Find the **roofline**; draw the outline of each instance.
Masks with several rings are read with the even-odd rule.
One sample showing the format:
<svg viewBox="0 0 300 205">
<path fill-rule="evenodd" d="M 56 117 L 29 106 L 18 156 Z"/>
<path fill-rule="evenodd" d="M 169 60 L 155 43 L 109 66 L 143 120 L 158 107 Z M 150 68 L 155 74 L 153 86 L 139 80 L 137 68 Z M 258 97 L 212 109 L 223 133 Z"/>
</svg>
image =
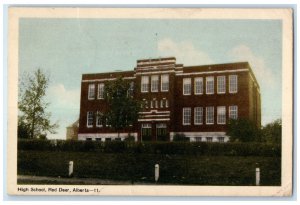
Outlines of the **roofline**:
<svg viewBox="0 0 300 205">
<path fill-rule="evenodd" d="M 183 68 L 187 68 L 202 67 L 208 67 L 213 66 L 211 67 L 216 66 L 228 65 L 241 64 L 245 64 L 249 65 L 250 64 L 246 61 L 243 61 L 239 62 L 226 63 L 216 64 L 212 64 L 200 65 L 186 66 L 183 65 Z"/>
<path fill-rule="evenodd" d="M 84 73 L 81 75 L 91 75 L 104 74 L 119 73 L 128 73 L 133 72 L 134 74 L 134 70 L 126 70 L 122 71 L 107 71 L 99 73 Z"/>
</svg>

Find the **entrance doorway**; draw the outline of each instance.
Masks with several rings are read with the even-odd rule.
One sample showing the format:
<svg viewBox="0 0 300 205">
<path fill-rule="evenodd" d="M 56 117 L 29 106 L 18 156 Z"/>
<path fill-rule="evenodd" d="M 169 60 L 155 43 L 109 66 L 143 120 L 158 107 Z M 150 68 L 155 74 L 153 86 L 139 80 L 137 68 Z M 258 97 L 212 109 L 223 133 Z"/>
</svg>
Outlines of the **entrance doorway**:
<svg viewBox="0 0 300 205">
<path fill-rule="evenodd" d="M 141 129 L 141 141 L 151 141 L 152 139 L 152 125 L 149 123 L 145 124 L 142 124 Z"/>
<path fill-rule="evenodd" d="M 167 131 L 167 125 L 164 123 L 158 123 L 160 124 L 156 124 L 156 140 L 159 141 L 168 141 L 169 139 Z"/>
</svg>

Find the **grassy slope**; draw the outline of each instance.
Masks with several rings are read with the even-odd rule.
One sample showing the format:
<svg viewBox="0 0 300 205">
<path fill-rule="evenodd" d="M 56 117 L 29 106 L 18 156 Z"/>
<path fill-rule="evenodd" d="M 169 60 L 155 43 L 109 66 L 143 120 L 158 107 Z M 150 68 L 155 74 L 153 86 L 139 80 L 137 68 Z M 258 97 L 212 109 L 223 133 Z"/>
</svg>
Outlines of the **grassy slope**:
<svg viewBox="0 0 300 205">
<path fill-rule="evenodd" d="M 160 164 L 160 178 L 159 182 L 162 184 L 187 184 L 210 185 L 254 185 L 255 179 L 255 167 L 258 162 L 261 169 L 261 185 L 280 185 L 281 173 L 281 158 L 277 157 L 250 157 L 216 156 L 171 155 L 153 154 L 140 154 L 136 155 L 130 154 L 113 154 L 93 152 L 69 152 L 47 151 L 22 151 L 18 150 L 18 174 L 27 175 L 52 176 L 67 176 L 68 168 L 68 163 L 70 160 L 74 161 L 74 177 L 85 177 L 120 180 L 128 180 L 149 182 L 153 182 L 154 178 L 154 166 L 156 163 Z"/>
</svg>

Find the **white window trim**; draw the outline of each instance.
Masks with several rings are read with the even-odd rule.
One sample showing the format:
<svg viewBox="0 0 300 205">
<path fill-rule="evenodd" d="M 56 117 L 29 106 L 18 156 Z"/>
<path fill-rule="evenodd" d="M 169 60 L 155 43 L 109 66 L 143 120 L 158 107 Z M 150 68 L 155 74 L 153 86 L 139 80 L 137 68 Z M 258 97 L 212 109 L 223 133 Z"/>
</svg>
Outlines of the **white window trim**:
<svg viewBox="0 0 300 205">
<path fill-rule="evenodd" d="M 102 114 L 99 112 L 98 111 L 96 118 L 96 127 L 103 127 L 103 120 L 102 122 L 101 120 L 102 124 L 99 125 L 98 122 L 98 118 L 101 118 L 103 116 L 99 116 Z"/>
<path fill-rule="evenodd" d="M 206 90 L 205 88 L 206 92 L 206 95 L 213 95 L 215 90 L 214 85 L 214 76 L 207 76 L 206 79 Z M 213 86 L 213 90 L 210 94 L 208 91 L 208 86 L 207 86 L 210 79 L 210 82 L 212 78 Z"/>
<path fill-rule="evenodd" d="M 229 85 L 229 93 L 234 94 L 238 92 L 238 75 L 229 75 L 229 81 L 228 79 Z M 230 80 L 231 76 L 235 76 L 236 78 L 236 91 L 231 91 Z"/>
<path fill-rule="evenodd" d="M 89 123 L 89 112 L 91 112 L 93 115 L 93 112 L 91 111 L 88 111 L 87 114 L 87 123 L 86 121 L 87 125 L 87 128 L 92 128 L 93 126 L 93 122 L 92 125 L 89 125 L 88 121 Z M 94 119 L 93 120 L 94 122 Z"/>
<path fill-rule="evenodd" d="M 231 105 L 233 106 L 229 106 L 228 111 L 228 118 L 231 119 L 238 119 L 238 106 L 236 105 Z M 232 107 L 236 107 L 236 118 L 231 118 L 230 113 L 231 113 L 231 109 L 230 108 Z"/>
<path fill-rule="evenodd" d="M 149 83 L 150 85 L 149 80 L 149 76 L 141 76 L 141 93 L 148 93 L 149 91 Z M 147 88 L 148 89 L 144 91 L 143 88 L 143 78 L 147 78 L 148 79 L 147 82 L 148 80 L 147 86 L 148 84 Z"/>
<path fill-rule="evenodd" d="M 198 77 L 194 78 L 194 94 L 197 95 L 203 95 L 203 77 Z M 196 90 L 196 84 L 197 80 L 201 80 L 199 81 L 202 82 L 202 88 L 200 93 L 197 93 Z"/>
<path fill-rule="evenodd" d="M 217 109 L 217 124 L 223 125 L 226 124 L 226 106 L 218 106 Z M 219 109 L 220 109 L 223 108 L 225 109 L 225 122 L 224 123 L 220 122 L 219 121 Z"/>
<path fill-rule="evenodd" d="M 165 101 L 165 107 L 168 108 L 169 107 L 168 100 L 167 98 Z"/>
<path fill-rule="evenodd" d="M 163 74 L 165 75 L 161 75 L 161 92 L 168 92 L 169 91 L 169 74 Z M 168 76 L 167 78 L 168 80 L 168 89 L 167 90 L 163 90 L 163 76 Z"/>
<path fill-rule="evenodd" d="M 97 98 L 100 99 L 104 99 L 104 83 L 99 83 L 98 86 L 98 93 Z M 103 94 L 101 98 L 100 92 L 101 84 L 103 88 Z"/>
<path fill-rule="evenodd" d="M 88 100 L 94 100 L 95 98 L 95 84 L 89 84 L 88 89 Z M 94 97 L 91 97 L 90 95 L 90 91 L 92 85 L 94 88 Z"/>
<path fill-rule="evenodd" d="M 191 82 L 191 78 L 183 78 L 183 85 L 182 90 L 183 88 L 183 95 L 191 95 L 192 91 L 191 90 L 192 89 Z M 185 94 L 184 90 L 185 91 L 184 87 L 185 83 L 185 81 L 189 81 L 190 87 L 190 92 L 187 94 Z"/>
<path fill-rule="evenodd" d="M 194 107 L 194 125 L 203 125 L 203 107 Z M 196 123 L 196 108 L 198 108 L 202 109 L 202 123 Z"/>
<path fill-rule="evenodd" d="M 209 106 L 207 107 L 206 108 L 206 125 L 213 125 L 214 124 L 214 107 L 213 106 Z M 208 108 L 213 108 L 212 110 L 213 110 L 212 114 L 213 112 L 213 122 L 212 123 L 208 123 Z"/>
<path fill-rule="evenodd" d="M 157 75 L 152 75 L 151 78 L 151 88 L 151 92 L 159 92 L 159 76 Z M 153 85 L 152 87 L 153 83 L 154 80 L 152 80 L 152 79 L 156 78 L 157 78 L 157 90 L 153 90 Z"/>
<path fill-rule="evenodd" d="M 225 94 L 226 92 L 226 76 L 217 76 L 217 94 Z M 221 92 L 219 90 L 219 79 L 222 78 L 224 79 L 224 84 L 225 90 Z"/>
<path fill-rule="evenodd" d="M 182 124 L 185 125 L 191 125 L 191 119 L 190 120 L 190 123 L 185 123 L 184 120 L 184 111 L 186 110 L 190 110 L 190 118 L 191 118 L 191 109 L 190 107 L 184 107 L 182 113 Z"/>
<path fill-rule="evenodd" d="M 163 108 L 164 106 L 163 100 L 160 100 L 160 108 Z"/>
</svg>

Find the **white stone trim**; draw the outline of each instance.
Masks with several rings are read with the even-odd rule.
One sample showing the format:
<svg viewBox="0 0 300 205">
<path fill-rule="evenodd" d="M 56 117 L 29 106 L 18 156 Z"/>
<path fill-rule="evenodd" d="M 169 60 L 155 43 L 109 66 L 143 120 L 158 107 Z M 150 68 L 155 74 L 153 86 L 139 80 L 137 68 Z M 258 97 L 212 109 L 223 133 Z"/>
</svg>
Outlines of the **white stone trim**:
<svg viewBox="0 0 300 205">
<path fill-rule="evenodd" d="M 170 121 L 170 118 L 160 118 L 162 119 L 158 118 L 156 119 L 150 118 L 152 119 L 138 119 L 139 122 L 150 121 Z"/>
<path fill-rule="evenodd" d="M 105 138 L 112 138 L 113 140 L 117 138 L 118 138 L 118 133 L 81 133 L 79 134 L 78 135 L 78 140 L 86 140 L 86 138 L 92 138 L 93 141 L 97 139 L 95 138 L 99 138 L 102 140 L 100 141 L 105 141 Z M 127 138 L 129 133 L 119 133 L 119 135 L 122 141 L 126 138 Z M 131 136 L 134 136 L 136 142 L 137 140 L 137 134 L 136 132 L 134 133 L 130 133 Z"/>
<path fill-rule="evenodd" d="M 237 70 L 232 70 L 216 71 L 209 71 L 199 72 L 183 73 L 176 73 L 176 76 L 188 76 L 192 75 L 207 74 L 223 73 L 229 73 L 242 72 L 250 71 L 247 69 L 235 69 Z"/>
<path fill-rule="evenodd" d="M 212 142 L 219 142 L 218 139 L 218 137 L 224 137 L 224 142 L 228 142 L 229 140 L 229 136 L 226 135 L 226 132 L 170 132 L 170 140 L 173 141 L 174 135 L 177 134 L 183 134 L 190 139 L 191 142 L 195 142 L 196 141 L 196 137 L 200 137 L 204 138 L 209 137 L 213 137 Z M 205 142 L 204 140 L 203 142 Z"/>
<path fill-rule="evenodd" d="M 161 111 L 155 110 L 151 110 L 148 112 L 139 112 L 139 114 L 145 114 L 158 113 L 162 113 L 160 114 L 165 113 L 170 113 L 170 111 Z"/>
<path fill-rule="evenodd" d="M 146 115 L 142 116 L 147 118 L 148 117 L 168 117 L 171 115 L 169 114 L 163 114 L 161 115 Z"/>
<path fill-rule="evenodd" d="M 169 58 L 169 60 L 159 59 L 156 58 L 152 60 L 150 59 L 143 59 L 148 61 L 141 62 L 137 62 L 137 65 L 147 65 L 151 64 L 164 63 L 174 63 L 177 61 L 174 59 L 170 60 Z"/>
<path fill-rule="evenodd" d="M 155 74 L 170 73 L 175 73 L 175 71 L 173 70 L 167 70 L 165 71 L 155 71 L 151 72 L 153 71 L 147 72 L 137 72 L 136 75 L 150 75 Z"/>
<path fill-rule="evenodd" d="M 99 82 L 110 81 L 118 79 L 116 78 L 102 78 L 104 79 L 99 79 L 87 80 L 83 80 L 80 82 Z M 121 79 L 127 80 L 134 79 L 137 77 L 124 77 Z"/>
</svg>

